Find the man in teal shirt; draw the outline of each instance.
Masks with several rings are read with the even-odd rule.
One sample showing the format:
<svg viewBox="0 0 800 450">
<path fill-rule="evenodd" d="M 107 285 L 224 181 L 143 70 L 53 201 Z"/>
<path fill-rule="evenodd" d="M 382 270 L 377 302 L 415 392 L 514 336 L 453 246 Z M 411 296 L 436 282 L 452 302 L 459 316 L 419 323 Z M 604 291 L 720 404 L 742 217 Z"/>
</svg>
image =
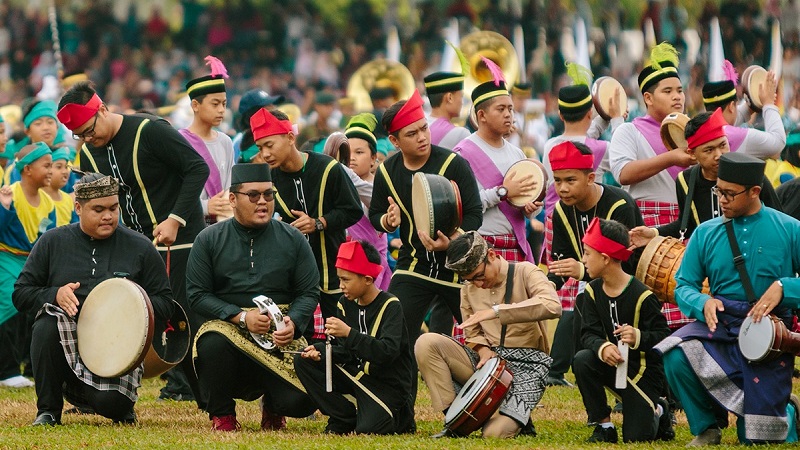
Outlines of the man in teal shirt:
<svg viewBox="0 0 800 450">
<path fill-rule="evenodd" d="M 722 407 L 736 414 L 739 440 L 743 442 L 797 442 L 797 397 L 791 396 L 794 355 L 784 354 L 771 361 L 751 362 L 744 358 L 737 344 L 740 326 L 747 315 L 753 315 L 753 321 L 768 320 L 765 315 L 773 313 L 791 327 L 791 309 L 800 305 L 800 280 L 794 276 L 800 269 L 800 222 L 784 214 L 764 206 L 759 199 L 765 163 L 751 156 L 738 153 L 727 153 L 720 158 L 717 184 L 712 191 L 718 196 L 724 217 L 709 220 L 698 227 L 689 243 L 677 275 L 676 300 L 682 312 L 697 321 L 677 331 L 654 348 L 663 353 L 666 376 L 670 386 L 684 407 L 692 434 L 696 436 L 689 446 L 719 444 L 721 435 L 714 413 Z M 748 302 L 744 285 L 736 268 L 725 225 L 730 220 L 744 263 L 744 267 L 752 284 L 753 298 Z M 701 292 L 707 277 L 712 296 Z"/>
</svg>

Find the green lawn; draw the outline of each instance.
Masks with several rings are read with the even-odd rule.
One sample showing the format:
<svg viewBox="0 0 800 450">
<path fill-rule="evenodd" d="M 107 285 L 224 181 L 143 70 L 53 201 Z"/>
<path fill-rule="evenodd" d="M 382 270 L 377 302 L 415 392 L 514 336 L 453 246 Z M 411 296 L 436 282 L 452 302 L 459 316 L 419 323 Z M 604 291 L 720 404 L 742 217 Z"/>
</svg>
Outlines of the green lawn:
<svg viewBox="0 0 800 450">
<path fill-rule="evenodd" d="M 0 388 L 0 448 L 36 448 L 40 449 L 75 448 L 266 448 L 293 449 L 297 448 L 320 449 L 416 449 L 425 448 L 448 449 L 493 448 L 558 449 L 603 448 L 608 446 L 584 444 L 592 429 L 585 425 L 586 417 L 577 388 L 549 388 L 533 416 L 538 433 L 538 437 L 522 437 L 510 440 L 482 440 L 476 432 L 471 438 L 434 440 L 428 437 L 442 428 L 442 418 L 430 406 L 424 383 L 420 383 L 420 393 L 417 405 L 418 433 L 414 436 L 361 436 L 331 437 L 322 435 L 326 419 L 318 415 L 315 420 L 303 419 L 288 419 L 288 430 L 280 432 L 263 432 L 259 430 L 260 416 L 257 402 L 238 402 L 238 416 L 244 431 L 237 433 L 211 432 L 208 417 L 197 410 L 193 403 L 156 401 L 161 382 L 157 380 L 146 380 L 136 407 L 140 422 L 138 426 L 114 426 L 109 420 L 96 416 L 63 415 L 64 426 L 52 427 L 29 427 L 36 413 L 34 389 L 17 390 Z M 682 448 L 691 438 L 684 415 L 678 414 L 677 440 L 668 443 L 658 442 L 653 444 L 627 445 L 626 448 Z M 737 446 L 735 430 L 726 428 L 723 433 L 723 448 Z M 623 417 L 615 414 L 612 418 L 618 427 Z M 795 382 L 795 393 L 800 392 L 800 384 Z"/>
</svg>

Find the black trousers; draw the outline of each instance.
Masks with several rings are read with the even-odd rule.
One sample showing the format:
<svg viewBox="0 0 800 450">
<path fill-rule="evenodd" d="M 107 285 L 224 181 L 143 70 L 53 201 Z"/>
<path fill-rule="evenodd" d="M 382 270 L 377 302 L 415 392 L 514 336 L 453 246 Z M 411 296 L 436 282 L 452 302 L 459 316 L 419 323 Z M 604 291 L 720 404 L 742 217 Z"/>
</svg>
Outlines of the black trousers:
<svg viewBox="0 0 800 450">
<path fill-rule="evenodd" d="M 644 376 L 638 380 L 635 387 L 629 382 L 625 389 L 614 389 L 616 369 L 606 364 L 591 350 L 583 349 L 576 354 L 573 363 L 573 370 L 588 416 L 589 423 L 598 422 L 610 415 L 611 411 L 606 398 L 605 388 L 609 388 L 616 394 L 621 397 L 624 407 L 623 414 L 622 437 L 624 442 L 651 441 L 655 438 L 658 427 L 658 420 L 655 414 L 654 406 L 658 398 L 663 391 L 663 382 Z"/>
<path fill-rule="evenodd" d="M 56 420 L 60 421 L 64 402 L 64 387 L 76 393 L 83 400 L 98 414 L 114 420 L 120 420 L 132 410 L 134 403 L 126 396 L 116 391 L 102 391 L 88 385 L 79 380 L 68 364 L 61 344 L 57 326 L 57 318 L 43 313 L 34 323 L 32 330 L 32 340 L 31 355 L 37 398 L 37 415 L 46 412 L 53 414 Z"/>
<path fill-rule="evenodd" d="M 0 380 L 4 380 L 12 377 L 21 375 L 21 361 L 22 355 L 20 350 L 23 344 L 21 342 L 22 330 L 25 320 L 24 314 L 17 313 L 0 325 Z"/>
<path fill-rule="evenodd" d="M 564 374 L 569 371 L 575 351 L 573 327 L 574 325 L 574 311 L 563 311 L 554 333 L 553 341 L 550 355 L 553 360 L 549 372 L 549 376 L 557 378 L 563 378 Z"/>
<path fill-rule="evenodd" d="M 428 326 L 429 332 L 437 333 L 441 334 L 452 335 L 454 323 L 454 316 L 447 304 L 438 296 L 433 299 L 431 308 L 430 309 L 430 316 Z"/>
<path fill-rule="evenodd" d="M 295 355 L 295 370 L 308 393 L 322 412 L 330 417 L 326 430 L 340 434 L 350 433 L 389 434 L 409 432 L 413 429 L 413 410 L 408 398 L 387 386 L 382 386 L 368 375 L 356 381 L 335 364 L 332 371 L 333 392 L 326 392 L 325 367 L 324 359 L 318 362 Z M 350 394 L 356 398 L 357 407 L 343 395 Z"/>
<path fill-rule="evenodd" d="M 198 356 L 195 361 L 198 379 L 201 389 L 208 394 L 206 410 L 210 417 L 232 415 L 236 415 L 234 398 L 249 401 L 255 400 L 263 395 L 265 407 L 272 413 L 292 417 L 306 417 L 314 412 L 317 408 L 310 397 L 282 378 L 257 363 L 221 335 L 214 333 L 206 333 L 197 342 Z"/>
</svg>

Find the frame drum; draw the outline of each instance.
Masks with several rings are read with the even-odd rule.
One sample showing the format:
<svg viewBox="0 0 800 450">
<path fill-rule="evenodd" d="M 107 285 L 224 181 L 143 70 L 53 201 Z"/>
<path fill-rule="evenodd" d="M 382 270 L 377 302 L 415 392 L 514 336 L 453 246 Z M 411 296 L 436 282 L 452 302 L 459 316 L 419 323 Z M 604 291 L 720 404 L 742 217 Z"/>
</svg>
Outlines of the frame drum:
<svg viewBox="0 0 800 450">
<path fill-rule="evenodd" d="M 608 121 L 612 117 L 608 114 L 610 102 L 617 88 L 619 88 L 618 101 L 620 109 L 620 114 L 624 114 L 627 110 L 627 95 L 623 86 L 614 78 L 608 76 L 604 76 L 597 79 L 593 84 L 591 90 L 592 100 L 598 113 L 604 120 Z"/>
<path fill-rule="evenodd" d="M 685 127 L 689 120 L 690 120 L 688 116 L 682 113 L 673 112 L 665 117 L 661 123 L 660 134 L 663 142 L 667 149 L 672 150 L 680 148 L 687 148 L 688 146 L 685 136 Z"/>
<path fill-rule="evenodd" d="M 506 367 L 506 362 L 500 358 L 496 357 L 489 360 L 469 378 L 448 409 L 445 418 L 445 427 L 458 435 L 467 436 L 482 426 L 494 413 L 498 409 L 509 390 L 513 379 L 511 372 Z"/>
<path fill-rule="evenodd" d="M 89 293 L 81 308 L 77 325 L 77 337 L 78 353 L 85 366 L 96 375 L 109 378 L 118 377 L 128 373 L 143 362 L 147 351 L 150 347 L 154 331 L 153 311 L 151 303 L 145 291 L 135 282 L 122 278 L 111 278 L 100 283 Z"/>
<path fill-rule="evenodd" d="M 756 112 L 761 112 L 763 105 L 760 98 L 759 93 L 760 86 L 766 82 L 767 72 L 764 68 L 756 65 L 752 65 L 745 70 L 742 77 L 743 90 L 747 101 L 751 109 Z"/>
<path fill-rule="evenodd" d="M 437 230 L 449 237 L 456 231 L 461 224 L 462 218 L 462 206 L 459 189 L 456 183 L 440 175 L 417 172 L 412 178 L 412 205 L 413 217 L 417 230 L 427 232 L 432 239 L 436 240 Z"/>
<path fill-rule="evenodd" d="M 509 181 L 517 177 L 521 177 L 532 176 L 536 184 L 535 188 L 522 195 L 515 197 L 508 197 L 507 201 L 511 204 L 517 207 L 524 207 L 528 202 L 541 201 L 545 196 L 548 177 L 544 167 L 538 160 L 528 159 L 524 159 L 515 163 L 509 168 L 504 177 L 504 185 Z"/>
</svg>

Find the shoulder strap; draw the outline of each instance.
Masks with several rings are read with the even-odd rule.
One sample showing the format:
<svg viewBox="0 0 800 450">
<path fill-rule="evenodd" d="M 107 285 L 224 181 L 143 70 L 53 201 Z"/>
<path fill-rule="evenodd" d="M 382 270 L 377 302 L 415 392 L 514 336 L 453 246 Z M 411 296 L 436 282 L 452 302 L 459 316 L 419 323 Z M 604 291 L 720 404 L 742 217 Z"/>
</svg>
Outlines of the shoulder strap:
<svg viewBox="0 0 800 450">
<path fill-rule="evenodd" d="M 746 270 L 744 259 L 735 237 L 732 220 L 726 220 L 724 223 L 726 229 L 726 233 L 732 252 L 734 265 L 740 277 L 748 301 L 752 306 L 757 300 L 751 282 L 750 278 Z"/>
<path fill-rule="evenodd" d="M 515 267 L 515 263 L 509 263 L 508 272 L 506 283 L 506 288 L 504 298 L 504 304 L 510 303 L 513 286 L 514 275 Z M 501 328 L 501 335 L 500 340 L 499 347 L 504 347 L 505 336 L 507 329 L 507 325 L 503 324 Z"/>
<path fill-rule="evenodd" d="M 698 175 L 700 169 L 698 165 L 689 170 L 690 174 L 689 175 L 686 198 L 684 202 L 680 226 L 680 238 L 683 242 L 685 234 L 688 228 L 688 222 L 689 218 Z"/>
</svg>

